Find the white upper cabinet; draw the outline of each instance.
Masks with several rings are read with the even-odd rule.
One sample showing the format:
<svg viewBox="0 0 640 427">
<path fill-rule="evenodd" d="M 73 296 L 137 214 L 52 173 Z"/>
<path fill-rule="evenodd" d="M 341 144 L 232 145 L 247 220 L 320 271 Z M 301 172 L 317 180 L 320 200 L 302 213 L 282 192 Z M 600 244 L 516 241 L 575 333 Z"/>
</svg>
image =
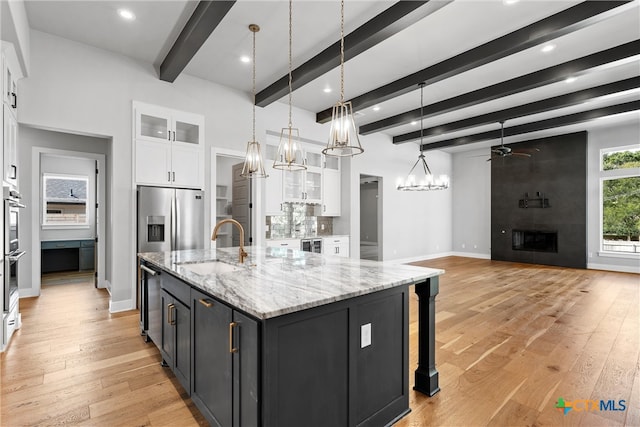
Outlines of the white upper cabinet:
<svg viewBox="0 0 640 427">
<path fill-rule="evenodd" d="M 283 200 L 286 202 L 294 202 L 314 204 L 320 204 L 322 200 L 322 156 L 319 149 L 313 146 L 303 145 L 305 160 L 306 170 L 294 171 L 283 171 Z"/>
<path fill-rule="evenodd" d="M 321 216 L 341 216 L 341 185 L 340 158 L 325 155 L 322 172 L 322 207 Z"/>
<path fill-rule="evenodd" d="M 302 144 L 304 155 L 304 162 L 308 169 L 299 171 L 290 171 L 273 169 L 272 165 L 277 153 L 277 146 L 275 141 L 266 144 L 265 155 L 265 168 L 269 176 L 266 181 L 265 188 L 265 215 L 282 215 L 282 202 L 304 203 L 320 205 L 319 212 L 316 208 L 317 214 L 325 216 L 340 216 L 340 193 L 341 189 L 340 176 L 340 158 L 326 157 L 321 154 L 321 147 L 307 144 Z"/>
<path fill-rule="evenodd" d="M 17 80 L 19 79 L 17 65 L 15 62 L 13 47 L 9 48 L 9 45 L 3 42 L 2 65 L 2 71 L 3 75 L 2 80 L 2 85 L 3 101 L 10 109 L 17 119 L 18 95 Z"/>
<path fill-rule="evenodd" d="M 283 171 L 278 169 L 273 168 L 274 159 L 277 157 L 278 146 L 267 143 L 265 146 L 264 156 L 265 162 L 264 166 L 268 176 L 264 181 L 265 183 L 265 216 L 282 215 L 283 201 Z"/>
<path fill-rule="evenodd" d="M 201 115 L 183 112 L 138 102 L 134 102 L 133 106 L 134 110 L 135 124 L 134 136 L 135 140 L 135 175 L 137 184 L 157 185 L 196 188 L 204 188 L 204 117 Z"/>
<path fill-rule="evenodd" d="M 4 172 L 3 177 L 4 182 L 17 189 L 18 166 L 17 157 L 17 134 L 18 128 L 16 118 L 10 111 L 11 107 L 4 103 L 3 108 L 3 168 Z"/>
</svg>

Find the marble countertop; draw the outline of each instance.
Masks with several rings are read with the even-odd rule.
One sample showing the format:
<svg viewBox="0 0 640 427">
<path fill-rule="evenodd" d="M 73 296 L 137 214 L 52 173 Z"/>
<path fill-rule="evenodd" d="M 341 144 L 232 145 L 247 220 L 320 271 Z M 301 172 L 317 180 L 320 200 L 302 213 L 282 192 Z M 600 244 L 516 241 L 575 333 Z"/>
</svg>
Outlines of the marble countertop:
<svg viewBox="0 0 640 427">
<path fill-rule="evenodd" d="M 138 254 L 141 258 L 162 269 L 171 273 L 212 296 L 260 319 L 266 319 L 403 285 L 416 283 L 443 274 L 444 270 L 374 261 L 346 258 L 330 255 L 324 255 L 284 248 L 245 247 L 249 255 L 244 264 L 238 264 L 238 248 L 233 248 L 144 253 Z M 189 264 L 209 262 L 217 260 L 239 267 L 237 271 L 208 275 L 200 275 L 186 268 Z"/>
</svg>

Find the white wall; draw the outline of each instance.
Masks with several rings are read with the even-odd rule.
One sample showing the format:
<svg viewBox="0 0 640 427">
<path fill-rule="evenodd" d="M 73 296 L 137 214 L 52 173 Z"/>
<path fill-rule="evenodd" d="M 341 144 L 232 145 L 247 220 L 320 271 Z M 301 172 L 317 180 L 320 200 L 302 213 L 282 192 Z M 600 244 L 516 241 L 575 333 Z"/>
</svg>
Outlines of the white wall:
<svg viewBox="0 0 640 427">
<path fill-rule="evenodd" d="M 488 147 L 483 149 L 457 153 L 453 154 L 453 175 L 452 180 L 453 184 L 452 241 L 453 252 L 465 256 L 484 258 L 490 258 L 491 252 L 490 244 L 491 240 L 490 232 L 491 222 L 491 166 L 488 160 L 490 152 Z"/>
<path fill-rule="evenodd" d="M 491 191 L 491 179 L 490 166 L 485 157 L 473 157 L 488 153 L 489 148 L 459 153 L 453 154 L 453 175 L 452 180 L 454 184 L 453 209 L 453 252 L 460 255 L 475 257 L 490 257 Z M 587 229 L 588 268 L 635 272 L 640 273 L 640 263 L 638 258 L 604 256 L 600 255 L 600 180 L 599 169 L 600 149 L 635 144 L 640 141 L 640 117 L 636 115 L 629 120 L 617 121 L 613 120 L 604 125 L 592 125 L 588 130 L 588 166 Z M 580 129 L 570 129 L 575 131 Z"/>
<path fill-rule="evenodd" d="M 122 310 L 135 307 L 135 244 L 130 237 L 134 235 L 135 223 L 134 209 L 135 197 L 132 175 L 132 121 L 131 102 L 135 100 L 205 115 L 206 153 L 213 147 L 244 152 L 246 143 L 251 138 L 251 102 L 248 94 L 182 74 L 174 83 L 160 82 L 152 64 L 141 63 L 122 56 L 33 30 L 31 36 L 31 76 L 20 81 L 21 105 L 19 120 L 20 124 L 110 138 L 112 142 L 108 160 L 111 193 L 113 197 L 108 207 L 110 215 L 107 234 L 112 244 L 108 250 L 107 274 L 110 279 L 112 296 L 111 310 Z M 357 234 L 351 242 L 359 242 L 359 173 L 385 176 L 385 205 L 383 214 L 389 216 L 391 225 L 385 228 L 384 240 L 389 243 L 384 259 L 415 257 L 451 250 L 451 192 L 411 195 L 394 191 L 396 179 L 406 173 L 418 154 L 416 147 L 393 146 L 387 135 L 374 135 L 361 138 L 366 153 L 354 159 L 353 175 L 344 176 L 351 181 L 345 184 L 345 197 L 353 194 L 345 213 L 353 212 L 353 221 L 344 219 L 343 233 Z M 266 131 L 278 132 L 287 122 L 287 105 L 275 103 L 256 112 L 256 133 L 259 140 L 265 141 Z M 329 125 L 317 125 L 313 113 L 294 108 L 293 121 L 303 138 L 325 142 Z M 436 172 L 450 173 L 450 156 L 445 153 L 428 154 L 430 164 Z M 211 159 L 205 156 L 205 183 L 211 182 Z M 206 205 L 211 205 L 211 190 L 206 185 Z M 210 213 L 207 209 L 205 223 L 211 224 Z M 246 70 L 249 83 L 250 71 Z"/>
<path fill-rule="evenodd" d="M 359 258 L 360 229 L 359 225 L 360 187 L 360 174 L 379 176 L 384 179 L 380 196 L 383 200 L 383 208 L 379 215 L 383 225 L 382 236 L 379 236 L 382 247 L 382 261 L 408 261 L 435 257 L 451 252 L 452 187 L 442 191 L 416 192 L 404 192 L 396 190 L 398 179 L 404 179 L 415 162 L 419 152 L 415 144 L 392 145 L 390 136 L 382 134 L 374 134 L 361 141 L 366 152 L 350 159 L 343 159 L 342 179 L 349 178 L 348 188 L 343 186 L 342 202 L 343 214 L 349 216 L 334 220 L 334 233 L 339 234 L 351 234 L 350 247 L 350 255 L 355 258 Z M 451 155 L 440 151 L 430 151 L 425 153 L 428 164 L 435 175 L 446 174 L 451 175 Z"/>
</svg>

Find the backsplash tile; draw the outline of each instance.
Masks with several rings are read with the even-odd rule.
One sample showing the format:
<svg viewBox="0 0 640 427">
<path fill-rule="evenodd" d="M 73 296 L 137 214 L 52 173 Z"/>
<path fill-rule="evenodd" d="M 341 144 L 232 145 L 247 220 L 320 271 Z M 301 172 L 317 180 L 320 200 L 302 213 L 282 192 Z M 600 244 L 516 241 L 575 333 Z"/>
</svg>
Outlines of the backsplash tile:
<svg viewBox="0 0 640 427">
<path fill-rule="evenodd" d="M 268 239 L 309 237 L 328 234 L 332 233 L 332 217 L 315 217 L 315 206 L 306 204 L 296 203 L 283 203 L 283 215 L 271 216 L 266 217 L 267 232 L 265 237 Z M 319 222 L 325 226 L 319 226 Z"/>
</svg>

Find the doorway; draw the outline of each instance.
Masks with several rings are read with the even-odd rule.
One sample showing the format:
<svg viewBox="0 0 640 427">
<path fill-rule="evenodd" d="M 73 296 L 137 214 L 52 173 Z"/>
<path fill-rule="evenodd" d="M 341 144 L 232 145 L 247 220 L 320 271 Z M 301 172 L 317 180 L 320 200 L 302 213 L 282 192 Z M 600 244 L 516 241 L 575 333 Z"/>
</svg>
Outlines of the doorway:
<svg viewBox="0 0 640 427">
<path fill-rule="evenodd" d="M 245 238 L 244 245 L 250 245 L 252 240 L 252 207 L 251 198 L 252 192 L 251 181 L 240 176 L 244 159 L 241 154 L 215 152 L 214 156 L 215 166 L 215 202 L 213 210 L 215 216 L 212 220 L 212 227 L 223 219 L 230 218 L 237 220 L 243 227 L 245 231 Z M 221 228 L 216 241 L 216 248 L 239 246 L 239 230 L 230 224 L 226 224 Z"/>
<path fill-rule="evenodd" d="M 87 283 L 96 288 L 104 288 L 108 286 L 105 278 L 106 254 L 106 170 L 105 165 L 107 157 L 103 154 L 71 151 L 33 146 L 30 178 L 31 176 L 31 196 L 30 209 L 32 228 L 31 245 L 32 267 L 31 271 L 32 285 L 28 296 L 39 296 L 42 285 L 52 285 L 72 283 Z"/>
<path fill-rule="evenodd" d="M 382 197 L 382 177 L 360 174 L 360 258 L 377 261 L 382 261 L 381 241 L 382 231 L 382 219 L 381 215 Z"/>
</svg>

